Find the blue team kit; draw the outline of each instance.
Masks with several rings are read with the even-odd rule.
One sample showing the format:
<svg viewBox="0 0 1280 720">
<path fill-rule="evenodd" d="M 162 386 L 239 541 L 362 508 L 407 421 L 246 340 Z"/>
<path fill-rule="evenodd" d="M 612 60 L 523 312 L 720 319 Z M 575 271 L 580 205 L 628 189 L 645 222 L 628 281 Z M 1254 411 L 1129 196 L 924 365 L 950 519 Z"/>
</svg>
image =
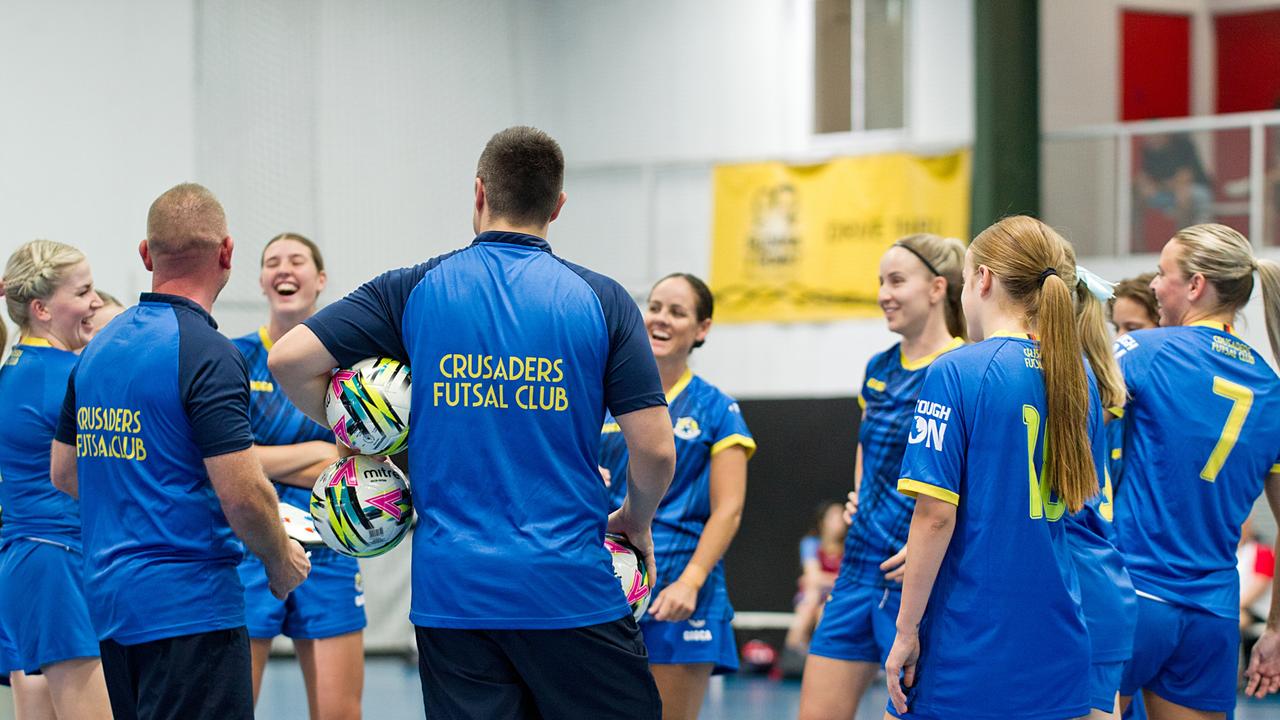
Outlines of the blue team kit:
<svg viewBox="0 0 1280 720">
<path fill-rule="evenodd" d="M 138 303 L 114 319 L 84 350 L 68 385 L 56 439 L 77 449 L 85 566 L 84 584 L 97 636 L 127 645 L 244 625 L 244 592 L 236 570 L 245 550 L 228 524 L 204 467 L 203 459 L 250 448 L 254 442 L 247 413 L 249 387 L 245 362 L 206 311 L 189 299 L 145 292 Z"/>
<path fill-rule="evenodd" d="M 518 233 L 485 232 L 467 247 L 413 267 L 386 272 L 304 322 L 342 367 L 372 356 L 387 356 L 411 365 L 415 377 L 408 448 L 419 524 L 413 538 L 413 593 L 410 620 L 421 627 L 473 629 L 571 629 L 618 620 L 631 614 L 603 545 L 607 494 L 596 469 L 599 435 L 606 409 L 616 415 L 665 403 L 639 309 L 623 288 L 614 281 L 556 257 L 542 238 Z M 520 314 L 523 307 L 555 307 L 559 312 Z"/>
<path fill-rule="evenodd" d="M 80 657 L 98 657 L 99 651 L 82 585 L 83 565 L 79 503 L 53 486 L 50 479 L 50 443 L 54 437 L 69 376 L 78 358 L 74 353 L 52 347 L 46 340 L 35 338 L 21 338 L 0 370 L 0 400 L 4 405 L 7 431 L 0 435 L 0 504 L 5 509 L 4 524 L 0 531 L 0 634 L 7 638 L 9 647 L 0 672 L 19 670 L 29 673 L 49 664 Z"/>
<path fill-rule="evenodd" d="M 312 569 L 306 580 L 284 600 L 277 599 L 270 592 L 265 569 L 260 560 L 248 553 L 238 569 L 240 578 L 245 587 L 246 623 L 251 638 L 266 639 L 281 634 L 297 639 L 322 639 L 361 630 L 367 625 L 359 561 L 322 546 L 309 549 Z M 243 356 L 248 367 L 250 390 L 250 421 L 255 444 L 267 446 L 296 444 L 311 441 L 333 442 L 332 431 L 313 421 L 289 401 L 267 368 L 267 355 L 273 345 L 264 326 L 255 332 L 233 339 L 234 346 Z M 281 502 L 309 512 L 311 490 L 273 482 Z"/>
<path fill-rule="evenodd" d="M 666 396 L 675 438 L 677 462 L 674 477 L 655 514 L 653 532 L 659 579 L 654 589 L 655 597 L 671 582 L 679 578 L 695 552 L 711 510 L 710 475 L 712 457 L 730 447 L 743 447 L 749 457 L 757 448 L 735 400 L 688 370 Z M 652 664 L 715 663 L 715 673 L 735 671 L 738 665 L 736 644 L 731 624 L 733 613 L 725 584 L 723 561 L 714 566 L 699 592 L 693 614 L 688 620 L 674 623 L 654 620 L 650 615 L 642 619 L 641 626 Z M 612 473 L 609 510 L 620 506 L 625 498 L 628 455 L 618 424 L 609 416 L 602 427 L 599 464 Z"/>
</svg>

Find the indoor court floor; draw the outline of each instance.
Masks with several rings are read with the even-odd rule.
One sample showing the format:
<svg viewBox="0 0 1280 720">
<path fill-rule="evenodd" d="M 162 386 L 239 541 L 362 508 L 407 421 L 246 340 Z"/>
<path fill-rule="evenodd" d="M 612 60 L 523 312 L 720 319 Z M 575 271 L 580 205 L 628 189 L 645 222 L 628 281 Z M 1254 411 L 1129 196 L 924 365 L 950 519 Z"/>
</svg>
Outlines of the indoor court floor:
<svg viewBox="0 0 1280 720">
<path fill-rule="evenodd" d="M 699 720 L 792 720 L 796 717 L 799 703 L 800 685 L 799 681 L 774 681 L 761 676 L 732 676 L 713 683 Z M 365 717 L 371 720 L 423 718 L 423 713 L 416 666 L 396 658 L 369 658 L 366 664 L 364 703 Z M 305 695 L 300 673 L 293 661 L 276 659 L 269 664 L 256 717 L 266 720 L 306 720 Z M 1280 697 L 1274 696 L 1265 702 L 1241 701 L 1235 715 L 1236 720 L 1280 720 Z M 876 683 L 859 708 L 858 720 L 880 720 L 888 695 L 882 683 Z"/>
<path fill-rule="evenodd" d="M 791 720 L 796 717 L 799 701 L 800 685 L 799 681 L 777 681 L 758 676 L 737 676 L 713 681 L 700 720 Z M 398 658 L 376 657 L 367 659 L 364 698 L 364 716 L 371 720 L 409 720 L 424 717 L 416 666 Z M 265 720 L 308 720 L 303 680 L 295 662 L 285 659 L 273 659 L 267 669 L 256 717 Z M 1235 716 L 1236 720 L 1277 720 L 1280 716 L 1280 696 L 1273 696 L 1265 701 L 1240 700 Z M 859 708 L 858 720 L 877 720 L 881 718 L 887 695 L 882 684 L 876 683 Z M 12 700 L 8 689 L 0 687 L 0 720 L 13 719 Z"/>
</svg>

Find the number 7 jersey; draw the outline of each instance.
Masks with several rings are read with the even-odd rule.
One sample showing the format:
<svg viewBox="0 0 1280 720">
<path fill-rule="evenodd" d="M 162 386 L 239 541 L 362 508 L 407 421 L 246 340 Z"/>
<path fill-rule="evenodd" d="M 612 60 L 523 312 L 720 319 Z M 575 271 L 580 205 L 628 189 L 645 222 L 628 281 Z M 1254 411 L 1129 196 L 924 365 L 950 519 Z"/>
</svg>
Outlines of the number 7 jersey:
<svg viewBox="0 0 1280 720">
<path fill-rule="evenodd" d="M 1126 408 L 1123 444 L 1125 476 L 1115 503 L 1115 527 L 1119 544 L 1138 592 L 1184 607 L 1196 608 L 1226 618 L 1238 617 L 1239 590 L 1235 554 L 1243 523 L 1280 458 L 1280 381 L 1261 356 L 1221 323 L 1198 323 L 1187 326 L 1137 331 L 1116 340 L 1115 350 L 1131 398 Z"/>
</svg>

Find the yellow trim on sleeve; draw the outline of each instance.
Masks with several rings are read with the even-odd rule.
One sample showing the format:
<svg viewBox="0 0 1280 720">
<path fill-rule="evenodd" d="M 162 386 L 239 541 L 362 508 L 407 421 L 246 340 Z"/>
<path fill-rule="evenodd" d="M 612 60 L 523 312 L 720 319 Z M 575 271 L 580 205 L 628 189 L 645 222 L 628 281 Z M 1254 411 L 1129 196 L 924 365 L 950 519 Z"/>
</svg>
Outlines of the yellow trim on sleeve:
<svg viewBox="0 0 1280 720">
<path fill-rule="evenodd" d="M 1272 466 L 1271 470 L 1271 474 L 1280 474 L 1280 464 L 1276 464 Z"/>
<path fill-rule="evenodd" d="M 601 432 L 603 434 L 608 434 L 621 432 L 620 425 L 616 422 L 608 422 L 603 424 Z"/>
<path fill-rule="evenodd" d="M 53 347 L 50 341 L 44 338 L 31 336 L 24 336 L 19 339 L 18 344 L 33 347 Z"/>
<path fill-rule="evenodd" d="M 258 333 L 260 340 L 264 347 L 269 352 L 275 343 L 271 340 L 267 326 L 260 326 Z"/>
<path fill-rule="evenodd" d="M 685 372 L 665 395 L 666 402 L 670 405 L 692 380 L 693 376 L 692 370 L 687 368 Z"/>
<path fill-rule="evenodd" d="M 958 506 L 959 495 L 952 491 L 931 484 L 908 478 L 900 478 L 897 486 L 899 492 L 914 498 L 919 494 L 923 494 L 948 503 Z"/>
<path fill-rule="evenodd" d="M 1110 456 L 1112 460 L 1116 460 L 1121 459 L 1122 455 L 1122 448 L 1113 448 L 1111 451 Z"/>
<path fill-rule="evenodd" d="M 857 402 L 861 409 L 865 411 L 866 407 L 866 402 L 864 397 L 859 393 L 856 398 Z"/>
<path fill-rule="evenodd" d="M 947 344 L 933 353 L 914 360 L 908 360 L 900 349 L 900 364 L 903 369 L 911 371 L 918 370 L 926 367 L 943 354 L 960 347 L 964 345 L 964 340 L 955 336 Z"/>
<path fill-rule="evenodd" d="M 728 436 L 715 443 L 711 448 L 710 455 L 714 457 L 718 453 L 732 446 L 741 446 L 745 449 L 748 460 L 752 457 L 756 450 L 757 446 L 753 438 L 740 434 L 735 433 Z"/>
<path fill-rule="evenodd" d="M 1113 415 L 1115 418 L 1120 419 L 1124 417 L 1125 409 L 1123 406 L 1116 406 L 1114 407 L 1107 408 L 1107 412 Z"/>
</svg>

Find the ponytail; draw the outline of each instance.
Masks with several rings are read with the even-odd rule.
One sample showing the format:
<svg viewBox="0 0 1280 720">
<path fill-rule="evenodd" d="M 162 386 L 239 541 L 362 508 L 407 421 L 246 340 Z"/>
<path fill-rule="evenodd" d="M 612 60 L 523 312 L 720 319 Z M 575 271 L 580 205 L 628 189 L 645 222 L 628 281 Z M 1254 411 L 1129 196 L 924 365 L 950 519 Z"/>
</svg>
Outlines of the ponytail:
<svg viewBox="0 0 1280 720">
<path fill-rule="evenodd" d="M 1127 392 L 1123 377 L 1113 353 L 1112 346 L 1107 330 L 1102 303 L 1086 289 L 1082 288 L 1077 291 L 1077 330 L 1085 356 L 1095 375 L 1102 404 L 1105 409 L 1124 407 L 1127 397 Z"/>
<path fill-rule="evenodd" d="M 1257 261 L 1257 268 L 1261 282 L 1262 296 L 1266 329 L 1273 356 L 1280 363 L 1280 264 L 1270 260 L 1262 259 Z"/>
<path fill-rule="evenodd" d="M 1042 371 L 1046 390 L 1047 418 L 1045 424 L 1044 482 L 1074 513 L 1080 510 L 1087 499 L 1098 493 L 1098 474 L 1094 465 L 1088 431 L 1089 395 L 1076 317 L 1075 294 L 1076 274 L 1074 261 L 1068 258 L 1066 241 L 1047 225 L 1031 217 L 1013 216 L 1000 221 L 983 231 L 970 246 L 974 264 L 986 266 L 996 275 L 1012 300 L 1022 307 L 1039 336 Z"/>
<path fill-rule="evenodd" d="M 1109 306 L 1114 300 L 1115 286 L 1076 264 L 1077 279 L 1075 297 L 1077 331 L 1087 361 L 1094 372 L 1101 402 L 1104 408 L 1122 408 L 1127 400 L 1127 390 L 1118 364 L 1115 359 L 1111 340 L 1106 326 L 1107 312 L 1103 305 L 1104 297 Z M 1063 250 L 1069 262 L 1076 263 L 1074 248 L 1064 240 Z"/>
</svg>

